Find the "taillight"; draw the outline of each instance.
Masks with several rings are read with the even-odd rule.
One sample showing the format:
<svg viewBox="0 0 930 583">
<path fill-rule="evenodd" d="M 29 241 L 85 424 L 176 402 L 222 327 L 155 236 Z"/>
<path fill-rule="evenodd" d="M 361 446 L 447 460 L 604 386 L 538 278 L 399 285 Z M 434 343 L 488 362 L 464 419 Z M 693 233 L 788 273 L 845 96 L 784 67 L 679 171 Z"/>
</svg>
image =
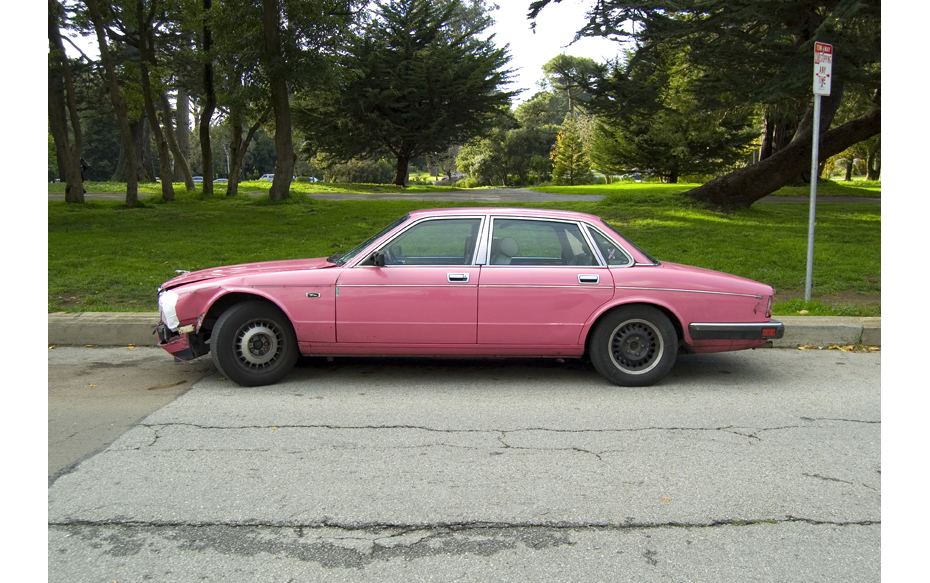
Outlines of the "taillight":
<svg viewBox="0 0 930 583">
<path fill-rule="evenodd" d="M 771 318 L 772 314 L 773 300 L 773 296 L 769 296 L 768 298 L 766 312 L 765 317 L 767 318 Z"/>
</svg>

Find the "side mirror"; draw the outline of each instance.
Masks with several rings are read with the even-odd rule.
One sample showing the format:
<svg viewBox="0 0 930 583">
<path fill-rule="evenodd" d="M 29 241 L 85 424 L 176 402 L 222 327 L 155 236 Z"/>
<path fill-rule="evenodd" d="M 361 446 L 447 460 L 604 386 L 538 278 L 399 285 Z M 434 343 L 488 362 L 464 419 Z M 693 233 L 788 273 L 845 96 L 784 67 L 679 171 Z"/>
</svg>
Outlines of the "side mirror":
<svg viewBox="0 0 930 583">
<path fill-rule="evenodd" d="M 380 252 L 374 252 L 370 258 L 372 262 L 375 266 L 382 267 L 385 265 L 385 257 L 384 253 Z"/>
</svg>

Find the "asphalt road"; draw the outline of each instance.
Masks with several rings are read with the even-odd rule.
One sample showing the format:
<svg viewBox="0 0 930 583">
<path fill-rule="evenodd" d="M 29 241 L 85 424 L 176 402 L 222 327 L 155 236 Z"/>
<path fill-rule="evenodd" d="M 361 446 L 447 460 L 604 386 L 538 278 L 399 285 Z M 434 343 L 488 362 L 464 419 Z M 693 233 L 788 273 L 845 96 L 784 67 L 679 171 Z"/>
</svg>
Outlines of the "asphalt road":
<svg viewBox="0 0 930 583">
<path fill-rule="evenodd" d="M 206 360 L 196 372 L 153 360 L 158 349 L 71 349 L 49 350 L 50 460 L 54 425 L 67 423 L 68 399 L 80 399 L 81 385 L 101 384 L 92 373 L 121 370 L 136 377 L 135 388 L 95 404 L 104 425 L 119 401 L 142 399 L 151 413 L 114 439 L 100 434 L 96 453 L 82 455 L 54 477 L 50 464 L 48 552 L 50 581 L 560 581 L 879 581 L 881 529 L 880 388 L 881 354 L 770 349 L 682 358 L 662 385 L 628 390 L 607 384 L 589 366 L 577 361 L 308 359 L 280 385 L 244 389 L 219 377 Z M 108 363 L 84 368 L 52 420 L 53 370 L 71 363 Z M 207 376 L 158 404 L 149 395 L 201 374 Z"/>
</svg>

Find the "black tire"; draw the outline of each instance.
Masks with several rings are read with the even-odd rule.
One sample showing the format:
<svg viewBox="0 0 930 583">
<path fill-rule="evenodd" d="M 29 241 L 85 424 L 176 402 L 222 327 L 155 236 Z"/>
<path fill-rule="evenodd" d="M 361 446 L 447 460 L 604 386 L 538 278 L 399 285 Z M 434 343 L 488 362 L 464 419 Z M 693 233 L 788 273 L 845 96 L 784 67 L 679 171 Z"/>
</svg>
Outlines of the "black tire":
<svg viewBox="0 0 930 583">
<path fill-rule="evenodd" d="M 290 321 L 280 309 L 270 303 L 262 301 L 249 301 L 236 304 L 224 312 L 218 319 L 211 335 L 211 355 L 217 367 L 226 377 L 243 386 L 259 386 L 273 384 L 279 381 L 293 369 L 299 355 L 296 335 Z"/>
<path fill-rule="evenodd" d="M 614 384 L 624 386 L 649 386 L 664 378 L 674 365 L 678 349 L 678 340 L 674 327 L 666 316 L 658 309 L 648 306 L 631 306 L 619 308 L 604 315 L 596 324 L 592 332 L 590 347 L 591 362 L 599 373 Z"/>
</svg>

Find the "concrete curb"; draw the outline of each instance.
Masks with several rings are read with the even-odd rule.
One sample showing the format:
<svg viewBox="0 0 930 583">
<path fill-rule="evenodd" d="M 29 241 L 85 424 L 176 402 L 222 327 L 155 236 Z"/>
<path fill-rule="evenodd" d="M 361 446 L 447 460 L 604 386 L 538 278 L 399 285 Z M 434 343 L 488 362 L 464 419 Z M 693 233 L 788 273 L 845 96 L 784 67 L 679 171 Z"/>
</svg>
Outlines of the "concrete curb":
<svg viewBox="0 0 930 583">
<path fill-rule="evenodd" d="M 105 313 L 70 313 L 58 312 L 48 314 L 48 345 L 139 346 L 152 346 L 157 343 L 154 330 L 159 321 L 158 313 L 121 312 Z M 868 346 L 881 346 L 881 317 L 858 317 L 776 316 L 775 319 L 784 323 L 786 328 L 784 337 L 771 343 L 775 348 L 796 348 L 800 346 L 827 347 L 833 345 L 845 345 L 862 344 Z"/>
</svg>

